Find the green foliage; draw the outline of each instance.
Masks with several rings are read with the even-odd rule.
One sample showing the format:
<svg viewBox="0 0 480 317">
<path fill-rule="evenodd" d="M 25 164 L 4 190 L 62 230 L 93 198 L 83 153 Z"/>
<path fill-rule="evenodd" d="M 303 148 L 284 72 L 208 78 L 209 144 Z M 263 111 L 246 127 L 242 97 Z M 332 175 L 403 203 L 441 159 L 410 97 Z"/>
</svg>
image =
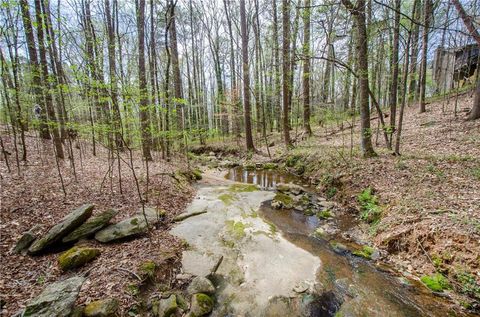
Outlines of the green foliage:
<svg viewBox="0 0 480 317">
<path fill-rule="evenodd" d="M 339 190 L 335 187 L 329 187 L 326 191 L 326 195 L 327 199 L 330 199 L 334 197 L 338 191 Z"/>
<path fill-rule="evenodd" d="M 480 286 L 477 282 L 474 275 L 466 271 L 462 270 L 458 270 L 455 275 L 455 279 L 457 280 L 461 287 L 460 291 L 468 295 L 480 300 Z"/>
<path fill-rule="evenodd" d="M 367 259 L 371 259 L 372 254 L 375 252 L 374 248 L 366 245 L 362 247 L 362 249 L 354 251 L 353 252 L 354 255 L 362 257 Z"/>
<path fill-rule="evenodd" d="M 451 289 L 450 283 L 448 281 L 443 275 L 439 273 L 436 273 L 429 276 L 423 276 L 422 275 L 421 280 L 427 287 L 433 291 L 437 292 L 441 292 L 445 290 Z"/>
<path fill-rule="evenodd" d="M 321 219 L 327 219 L 333 217 L 333 215 L 329 209 L 324 209 L 324 210 L 317 212 L 317 217 Z"/>
<path fill-rule="evenodd" d="M 471 175 L 476 179 L 480 181 L 480 167 L 475 167 L 470 169 Z"/>
<path fill-rule="evenodd" d="M 357 197 L 357 199 L 360 205 L 360 218 L 365 221 L 369 223 L 375 223 L 380 219 L 382 210 L 378 204 L 377 197 L 373 193 L 372 187 L 368 187 L 361 192 Z"/>
</svg>

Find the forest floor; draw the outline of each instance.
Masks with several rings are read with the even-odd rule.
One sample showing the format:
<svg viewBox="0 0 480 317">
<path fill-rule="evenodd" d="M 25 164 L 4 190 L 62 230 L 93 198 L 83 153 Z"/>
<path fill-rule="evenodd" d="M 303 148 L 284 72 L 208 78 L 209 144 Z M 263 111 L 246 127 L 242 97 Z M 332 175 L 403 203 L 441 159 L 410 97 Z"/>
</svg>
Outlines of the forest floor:
<svg viewBox="0 0 480 317">
<path fill-rule="evenodd" d="M 11 173 L 7 172 L 5 161 L 0 164 L 1 181 L 0 246 L 0 291 L 2 303 L 2 315 L 11 316 L 24 306 L 26 302 L 41 291 L 47 284 L 66 276 L 88 273 L 89 278 L 82 288 L 77 302 L 81 304 L 108 297 L 113 297 L 119 299 L 122 312 L 127 310 L 138 301 L 135 275 L 142 263 L 151 260 L 161 265 L 160 282 L 168 284 L 174 278 L 180 265 L 182 242 L 168 233 L 170 221 L 176 214 L 181 213 L 195 192 L 188 182 L 182 182 L 171 176 L 178 170 L 186 168 L 180 159 L 174 165 L 158 159 L 149 164 L 149 185 L 147 206 L 166 211 L 166 220 L 151 232 L 150 237 L 144 236 L 119 243 L 102 244 L 90 239 L 82 243 L 92 245 L 101 250 L 100 256 L 93 262 L 84 266 L 76 272 L 62 272 L 57 263 L 58 253 L 49 253 L 39 256 L 30 256 L 16 255 L 10 252 L 22 233 L 37 225 L 41 226 L 37 231 L 44 233 L 72 210 L 85 203 L 95 204 L 94 215 L 109 208 L 113 208 L 119 211 L 113 222 L 123 219 L 139 211 L 141 207 L 132 172 L 125 162 L 130 163 L 129 152 L 125 151 L 121 155 L 125 161 L 121 163 L 122 190 L 120 192 L 118 167 L 116 160 L 112 173 L 108 173 L 110 162 L 107 151 L 97 145 L 97 156 L 92 155 L 91 146 L 82 141 L 74 144 L 81 144 L 81 151 L 74 147 L 76 172 L 76 180 L 74 175 L 72 166 L 68 159 L 60 163 L 66 191 L 66 197 L 62 190 L 50 141 L 40 141 L 31 135 L 27 138 L 28 160 L 26 164 L 21 163 L 21 174 L 17 173 L 14 156 L 10 156 Z M 146 188 L 146 166 L 140 157 L 135 156 L 132 161 L 142 190 Z M 12 140 L 2 136 L 6 148 L 13 153 Z"/>
<path fill-rule="evenodd" d="M 266 146 L 258 147 L 259 152 L 249 159 L 245 153 L 247 163 L 273 161 L 283 163 L 287 170 L 309 180 L 325 196 L 340 203 L 343 208 L 358 217 L 360 210 L 358 195 L 367 188 L 371 188 L 381 215 L 380 220 L 370 223 L 359 221 L 357 226 L 347 233 L 356 239 L 388 252 L 384 260 L 400 272 L 418 277 L 439 272 L 446 276 L 457 292 L 455 300 L 459 305 L 479 309 L 480 289 L 480 121 L 469 122 L 464 120 L 466 111 L 471 108 L 473 99 L 468 93 L 458 98 L 458 117 L 454 116 L 454 99 L 449 102 L 433 101 L 427 105 L 427 113 L 419 114 L 416 104 L 406 108 L 400 151 L 401 155 L 396 156 L 386 149 L 382 133 L 378 134 L 377 120 L 372 119 L 373 138 L 378 156 L 370 159 L 361 158 L 359 147 L 359 122 L 355 122 L 353 131 L 349 128 L 351 122 L 338 122 L 314 128 L 314 136 L 306 139 L 300 131 L 293 130 L 292 135 L 297 141 L 294 149 L 286 151 L 279 133 L 272 133 L 267 136 L 269 143 L 274 145 L 269 148 L 272 158 L 268 158 Z M 228 149 L 236 146 L 221 143 L 210 145 L 210 152 L 218 148 L 220 153 L 226 153 L 224 159 L 236 161 L 235 156 L 228 156 Z M 256 145 L 265 143 L 260 138 Z"/>
</svg>

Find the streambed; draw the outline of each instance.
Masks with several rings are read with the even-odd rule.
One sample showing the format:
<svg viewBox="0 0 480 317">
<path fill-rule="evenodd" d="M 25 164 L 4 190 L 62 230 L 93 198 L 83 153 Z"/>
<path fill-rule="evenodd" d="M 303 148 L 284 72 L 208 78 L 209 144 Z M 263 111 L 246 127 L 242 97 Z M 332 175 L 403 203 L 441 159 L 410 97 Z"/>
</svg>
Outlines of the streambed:
<svg viewBox="0 0 480 317">
<path fill-rule="evenodd" d="M 188 242 L 188 249 L 183 252 L 182 264 L 184 273 L 199 276 L 207 276 L 222 256 L 222 261 L 212 278 L 217 287 L 215 308 L 211 316 L 448 316 L 464 316 L 449 307 L 443 299 L 433 295 L 429 290 L 417 283 L 380 270 L 373 263 L 344 251 L 335 250 L 329 241 L 312 236 L 312 232 L 323 222 L 316 217 L 289 210 L 276 210 L 271 208 L 269 203 L 274 196 L 274 187 L 280 182 L 302 183 L 295 176 L 260 170 L 247 171 L 237 167 L 228 173 L 225 180 L 215 179 L 200 184 L 195 199 L 187 208 L 187 212 L 207 211 L 184 220 L 173 227 L 172 233 Z M 259 185 L 262 190 L 258 190 L 252 185 L 233 183 L 232 181 Z M 338 227 L 342 229 L 347 225 L 341 222 Z"/>
</svg>

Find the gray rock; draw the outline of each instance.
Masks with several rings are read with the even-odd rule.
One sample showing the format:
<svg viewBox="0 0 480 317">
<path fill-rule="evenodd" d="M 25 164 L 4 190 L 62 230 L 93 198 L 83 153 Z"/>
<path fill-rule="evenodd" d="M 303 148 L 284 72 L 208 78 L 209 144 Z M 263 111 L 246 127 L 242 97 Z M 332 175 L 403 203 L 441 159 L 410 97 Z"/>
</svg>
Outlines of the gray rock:
<svg viewBox="0 0 480 317">
<path fill-rule="evenodd" d="M 111 209 L 101 213 L 98 215 L 91 218 L 79 227 L 62 239 L 62 242 L 67 243 L 76 241 L 81 239 L 86 238 L 92 235 L 107 225 L 108 223 L 119 211 Z"/>
<path fill-rule="evenodd" d="M 82 224 L 90 217 L 94 206 L 93 204 L 85 204 L 70 213 L 66 216 L 56 225 L 51 228 L 44 236 L 33 243 L 29 248 L 28 253 L 33 254 L 38 254 L 47 247 L 52 245 L 63 238 L 63 237 Z"/>
<path fill-rule="evenodd" d="M 213 310 L 214 303 L 211 297 L 205 294 L 199 293 L 192 295 L 191 305 L 190 308 L 190 312 L 188 316 L 195 317 L 205 316 Z"/>
<path fill-rule="evenodd" d="M 72 311 L 79 292 L 85 278 L 77 276 L 71 278 L 48 285 L 39 295 L 28 303 L 23 314 L 24 317 L 30 316 L 41 317 L 49 317 L 54 316 L 61 317 L 65 317 L 70 315 Z"/>
<path fill-rule="evenodd" d="M 174 316 L 178 310 L 177 300 L 176 295 L 172 294 L 168 298 L 162 299 L 161 298 L 158 304 L 158 312 L 157 316 L 162 317 L 167 317 Z"/>
<path fill-rule="evenodd" d="M 276 187 L 277 191 L 279 191 L 283 193 L 291 193 L 295 195 L 299 195 L 305 192 L 304 188 L 298 185 L 291 183 L 278 183 Z"/>
<path fill-rule="evenodd" d="M 84 308 L 83 316 L 88 317 L 105 317 L 116 316 L 119 307 L 119 303 L 117 299 L 111 298 L 99 300 L 90 303 L 90 304 L 86 305 L 85 310 Z"/>
<path fill-rule="evenodd" d="M 17 242 L 13 250 L 14 255 L 15 254 L 18 254 L 27 249 L 33 242 L 36 238 L 36 236 L 30 231 L 26 231 L 22 236 Z"/>
<path fill-rule="evenodd" d="M 145 215 L 147 219 L 147 223 L 145 220 L 144 214 L 140 212 L 133 216 L 117 223 L 109 226 L 99 231 L 95 235 L 95 239 L 100 242 L 105 243 L 113 241 L 146 232 L 148 228 L 147 227 L 155 224 L 160 220 L 160 216 L 155 209 L 149 208 L 145 208 Z"/>
<path fill-rule="evenodd" d="M 191 282 L 187 289 L 187 293 L 191 295 L 197 293 L 203 293 L 209 295 L 213 295 L 215 292 L 215 288 L 211 281 L 208 279 L 204 277 L 196 276 Z"/>
</svg>

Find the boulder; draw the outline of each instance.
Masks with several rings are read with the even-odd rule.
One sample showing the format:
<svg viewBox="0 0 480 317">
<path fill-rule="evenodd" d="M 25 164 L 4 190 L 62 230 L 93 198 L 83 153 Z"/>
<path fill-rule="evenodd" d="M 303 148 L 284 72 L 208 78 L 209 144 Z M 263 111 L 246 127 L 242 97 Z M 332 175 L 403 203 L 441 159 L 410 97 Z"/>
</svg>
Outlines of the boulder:
<svg viewBox="0 0 480 317">
<path fill-rule="evenodd" d="M 278 183 L 276 186 L 277 191 L 278 191 L 285 194 L 290 193 L 294 194 L 295 195 L 299 195 L 305 192 L 305 189 L 302 187 L 298 185 L 291 183 Z"/>
<path fill-rule="evenodd" d="M 190 311 L 188 316 L 195 317 L 205 316 L 213 310 L 214 303 L 213 299 L 209 296 L 205 294 L 201 293 L 197 293 L 192 296 L 191 302 Z"/>
<path fill-rule="evenodd" d="M 177 298 L 175 294 L 171 294 L 168 298 L 163 298 L 159 300 L 158 305 L 158 309 L 156 313 L 154 309 L 154 315 L 157 316 L 162 317 L 166 317 L 175 316 L 176 312 L 178 311 Z"/>
<path fill-rule="evenodd" d="M 116 316 L 119 307 L 119 303 L 117 299 L 111 298 L 99 300 L 90 303 L 90 304 L 86 305 L 85 310 L 84 308 L 83 316 L 90 317 L 105 317 Z"/>
<path fill-rule="evenodd" d="M 187 289 L 187 293 L 191 295 L 197 293 L 203 293 L 209 295 L 213 295 L 215 292 L 215 288 L 211 281 L 207 278 L 199 276 L 193 279 Z"/>
<path fill-rule="evenodd" d="M 289 196 L 290 195 L 284 193 L 278 192 L 273 199 L 271 203 L 271 206 L 276 209 L 284 208 L 286 209 L 290 209 L 294 207 L 294 202 L 293 198 Z"/>
<path fill-rule="evenodd" d="M 13 250 L 14 255 L 15 254 L 18 254 L 25 250 L 29 248 L 29 247 L 33 242 L 36 238 L 36 237 L 33 232 L 29 231 L 26 231 L 17 242 Z"/>
<path fill-rule="evenodd" d="M 100 250 L 95 248 L 74 246 L 59 256 L 58 261 L 59 265 L 63 271 L 70 270 L 82 266 L 92 260 L 100 254 Z"/>
<path fill-rule="evenodd" d="M 92 235 L 107 225 L 110 220 L 119 212 L 113 209 L 111 209 L 101 213 L 98 215 L 91 218 L 79 227 L 62 239 L 62 242 L 67 243 L 76 241 L 81 239 L 86 238 Z"/>
<path fill-rule="evenodd" d="M 100 242 L 105 243 L 128 237 L 142 233 L 147 232 L 147 223 L 144 216 L 142 212 L 140 212 L 131 217 L 117 223 L 109 226 L 99 231 L 95 235 L 95 239 Z M 155 209 L 149 208 L 145 208 L 145 214 L 149 227 L 157 223 L 164 214 L 158 213 Z"/>
<path fill-rule="evenodd" d="M 66 235 L 85 222 L 91 215 L 94 205 L 92 204 L 85 204 L 70 213 L 62 219 L 59 223 L 54 226 L 41 238 L 36 241 L 29 247 L 28 252 L 30 254 L 37 254 L 44 250 L 47 247 L 52 245 L 56 242 L 60 240 Z"/>
<path fill-rule="evenodd" d="M 85 278 L 79 276 L 75 276 L 65 280 L 48 285 L 39 295 L 28 303 L 23 314 L 24 317 L 32 316 L 39 317 L 49 317 L 53 316 L 62 317 L 70 316 L 79 292 L 82 285 L 85 280 Z"/>
</svg>

